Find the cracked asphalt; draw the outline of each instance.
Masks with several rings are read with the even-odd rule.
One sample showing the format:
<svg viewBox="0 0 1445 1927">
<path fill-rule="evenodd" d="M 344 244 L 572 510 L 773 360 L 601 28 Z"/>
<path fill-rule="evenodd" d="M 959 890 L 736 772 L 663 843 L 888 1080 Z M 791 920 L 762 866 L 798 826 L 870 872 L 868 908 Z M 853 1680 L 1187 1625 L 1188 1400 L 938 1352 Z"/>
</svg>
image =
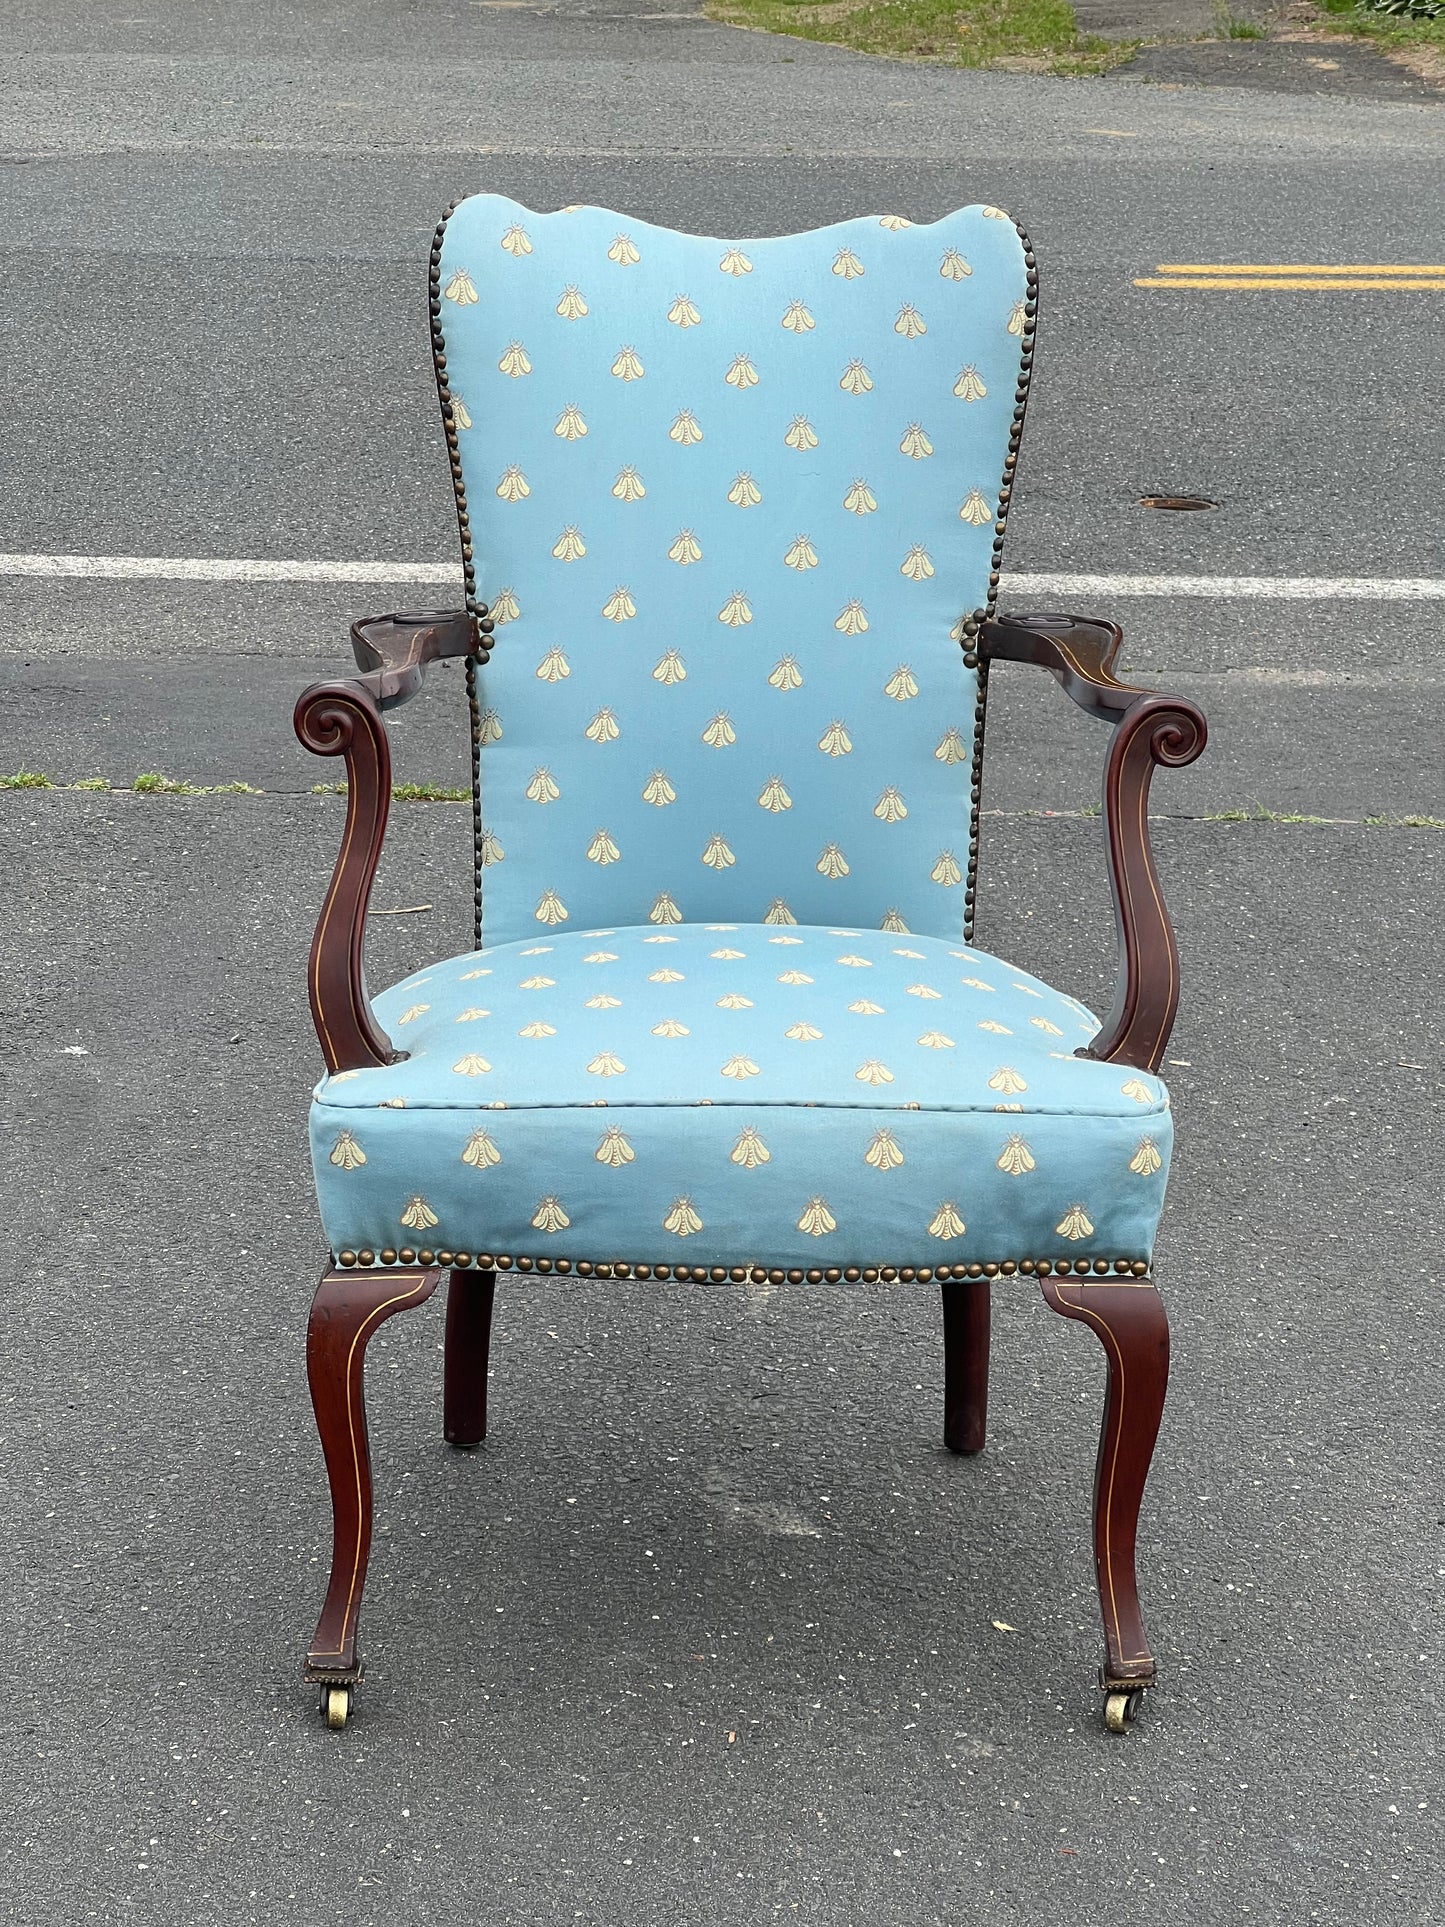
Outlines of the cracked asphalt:
<svg viewBox="0 0 1445 1927">
<path fill-rule="evenodd" d="M 942 1452 L 939 1313 L 929 1290 L 740 1292 L 510 1280 L 499 1290 L 491 1437 L 473 1456 L 441 1443 L 439 1306 L 389 1324 L 370 1350 L 379 1525 L 362 1639 L 371 1667 L 352 1728 L 327 1734 L 298 1672 L 324 1580 L 328 1513 L 302 1373 L 305 1312 L 322 1253 L 304 1156 L 305 1099 L 318 1064 L 304 997 L 304 959 L 342 816 L 289 732 L 296 691 L 346 661 L 346 623 L 405 589 L 0 579 L 0 771 L 253 784 L 258 796 L 0 790 L 0 1097 L 10 1238 L 0 1416 L 0 1688 L 6 1705 L 0 1920 L 432 1927 L 433 1922 L 978 1927 L 1440 1920 L 1440 1276 L 1442 831 L 1401 821 L 1441 816 L 1441 604 L 1122 600 L 1128 671 L 1200 699 L 1214 728 L 1206 758 L 1156 786 L 1157 843 L 1186 967 L 1169 1068 L 1181 1133 L 1157 1270 L 1174 1323 L 1175 1371 L 1141 1535 L 1144 1598 L 1163 1683 L 1127 1740 L 1099 1730 L 1087 1505 L 1102 1376 L 1096 1347 L 1023 1288 L 997 1292 L 990 1449 L 967 1463 Z M 87 4 L 6 8 L 0 62 L 10 74 L 0 179 L 7 411 L 0 425 L 0 552 L 448 560 L 455 538 L 428 371 L 423 278 L 433 220 L 456 193 L 492 185 L 541 207 L 587 199 L 716 233 L 772 232 L 886 207 L 923 219 L 971 198 L 1012 207 L 1031 229 L 1045 272 L 1040 357 L 1007 558 L 1020 571 L 1441 576 L 1438 295 L 1208 296 L 1136 289 L 1159 261 L 1440 261 L 1445 243 L 1438 108 L 1406 102 L 950 72 L 729 32 L 686 7 Z M 1108 997 L 1111 934 L 1093 806 L 1105 736 L 1023 670 L 999 676 L 988 744 L 980 940 L 1090 1001 Z M 375 904 L 371 951 L 377 984 L 466 944 L 468 811 L 398 804 Z M 398 723 L 399 779 L 459 782 L 465 708 L 447 670 Z M 1201 491 L 1221 507 L 1171 518 L 1137 506 L 1153 490 Z"/>
</svg>

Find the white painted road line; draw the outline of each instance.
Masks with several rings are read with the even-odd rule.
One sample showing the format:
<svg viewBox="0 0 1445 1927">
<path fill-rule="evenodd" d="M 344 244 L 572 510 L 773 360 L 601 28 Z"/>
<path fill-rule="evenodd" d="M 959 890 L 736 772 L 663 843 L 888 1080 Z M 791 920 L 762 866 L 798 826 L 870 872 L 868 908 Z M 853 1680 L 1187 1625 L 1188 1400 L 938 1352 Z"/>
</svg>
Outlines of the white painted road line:
<svg viewBox="0 0 1445 1927">
<path fill-rule="evenodd" d="M 354 560 L 276 560 L 220 558 L 0 554 L 0 577 L 236 583 L 390 584 L 435 586 L 454 590 L 461 585 L 460 566 L 445 562 Z M 1314 601 L 1445 601 L 1445 578 L 1219 576 L 1010 572 L 1004 574 L 1002 591 L 1007 596 L 1132 597 Z"/>
</svg>

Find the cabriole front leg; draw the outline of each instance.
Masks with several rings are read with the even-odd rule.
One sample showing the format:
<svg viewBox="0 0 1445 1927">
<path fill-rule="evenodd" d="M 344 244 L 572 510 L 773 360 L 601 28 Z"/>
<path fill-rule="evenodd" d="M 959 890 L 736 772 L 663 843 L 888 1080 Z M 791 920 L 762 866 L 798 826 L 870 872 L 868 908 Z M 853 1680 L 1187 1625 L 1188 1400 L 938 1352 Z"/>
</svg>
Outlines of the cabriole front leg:
<svg viewBox="0 0 1445 1927">
<path fill-rule="evenodd" d="M 1096 1467 L 1093 1526 L 1096 1572 L 1106 1652 L 1099 1680 L 1106 1693 L 1106 1725 L 1117 1732 L 1133 1718 L 1142 1690 L 1155 1682 L 1156 1668 L 1147 1640 L 1138 1597 L 1135 1554 L 1138 1515 L 1163 1409 L 1169 1368 L 1169 1330 L 1163 1303 L 1151 1281 L 1123 1284 L 1049 1278 L 1041 1281 L 1044 1299 L 1060 1315 L 1089 1325 L 1104 1347 L 1108 1369 L 1106 1399 Z"/>
<path fill-rule="evenodd" d="M 322 1686 L 322 1710 L 330 1726 L 345 1726 L 353 1689 L 363 1675 L 355 1638 L 370 1549 L 373 1513 L 372 1482 L 363 1388 L 365 1346 L 380 1324 L 400 1311 L 428 1300 L 441 1278 L 440 1269 L 373 1271 L 329 1271 L 321 1278 L 310 1315 L 307 1346 L 308 1379 L 329 1480 L 333 1517 L 333 1555 L 326 1599 L 306 1661 L 305 1678 Z"/>
</svg>

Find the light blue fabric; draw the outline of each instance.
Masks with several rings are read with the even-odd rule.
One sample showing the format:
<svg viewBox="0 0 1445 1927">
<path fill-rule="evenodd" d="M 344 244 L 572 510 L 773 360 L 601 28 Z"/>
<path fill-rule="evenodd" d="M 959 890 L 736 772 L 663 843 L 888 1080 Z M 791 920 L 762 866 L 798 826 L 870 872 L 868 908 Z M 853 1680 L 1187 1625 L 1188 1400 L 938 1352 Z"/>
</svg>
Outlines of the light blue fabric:
<svg viewBox="0 0 1445 1927">
<path fill-rule="evenodd" d="M 550 926 L 787 917 L 963 936 L 975 691 L 955 633 L 962 615 L 989 603 L 992 548 L 1025 330 L 1026 266 L 1019 232 L 998 209 L 969 208 L 926 227 L 877 216 L 777 239 L 701 239 L 585 206 L 543 215 L 490 194 L 463 201 L 447 224 L 440 264 L 440 316 L 474 551 L 476 590 L 498 620 L 494 655 L 481 673 L 484 941 L 505 944 Z"/>
<path fill-rule="evenodd" d="M 312 1145 L 323 1217 L 333 1251 L 443 1250 L 628 1262 L 809 1267 L 1150 1257 L 1172 1143 L 1167 1094 L 1158 1078 L 1072 1055 L 1098 1028 L 1083 1006 L 985 953 L 945 941 L 846 928 L 691 925 L 558 932 L 441 962 L 383 993 L 375 1009 L 407 1061 L 326 1079 L 312 1111 Z"/>
</svg>

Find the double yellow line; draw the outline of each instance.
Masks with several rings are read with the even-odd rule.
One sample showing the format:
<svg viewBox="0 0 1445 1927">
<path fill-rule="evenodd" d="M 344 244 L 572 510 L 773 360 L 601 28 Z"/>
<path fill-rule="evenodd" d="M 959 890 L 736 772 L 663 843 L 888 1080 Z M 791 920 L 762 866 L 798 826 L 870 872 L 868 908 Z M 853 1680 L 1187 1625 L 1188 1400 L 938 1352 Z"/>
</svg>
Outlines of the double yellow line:
<svg viewBox="0 0 1445 1927">
<path fill-rule="evenodd" d="M 1143 288 L 1174 288 L 1213 291 L 1347 291 L 1402 292 L 1445 290 L 1445 265 L 1333 265 L 1159 264 L 1153 277 L 1137 278 L 1133 285 Z"/>
</svg>

